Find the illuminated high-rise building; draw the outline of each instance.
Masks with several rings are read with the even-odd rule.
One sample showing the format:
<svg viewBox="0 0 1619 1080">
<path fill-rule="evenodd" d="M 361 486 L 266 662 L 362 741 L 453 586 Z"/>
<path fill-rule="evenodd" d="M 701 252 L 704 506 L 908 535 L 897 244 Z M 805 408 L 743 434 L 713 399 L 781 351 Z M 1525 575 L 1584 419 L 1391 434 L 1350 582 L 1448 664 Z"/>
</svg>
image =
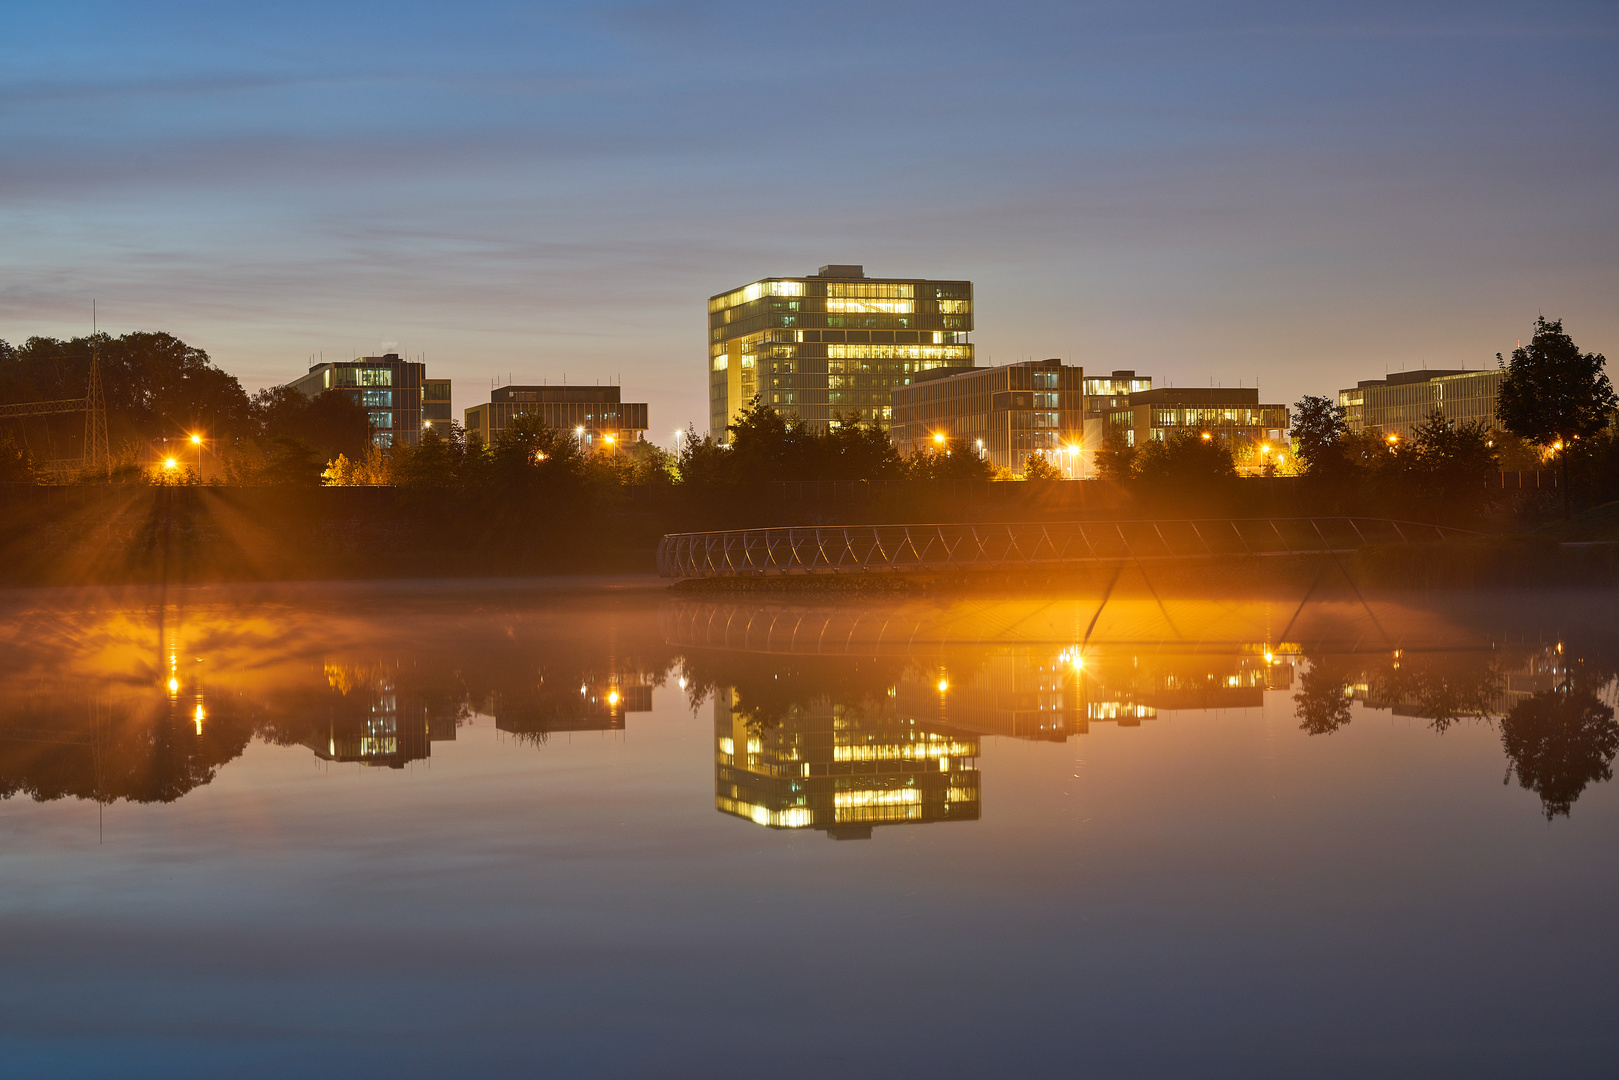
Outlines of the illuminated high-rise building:
<svg viewBox="0 0 1619 1080">
<path fill-rule="evenodd" d="M 710 428 L 717 438 L 755 395 L 778 411 L 822 428 L 837 419 L 888 422 L 891 389 L 908 384 L 918 372 L 944 367 L 972 368 L 973 288 L 970 281 L 867 277 L 861 265 L 826 265 L 815 275 L 793 278 L 767 278 L 709 298 L 709 338 Z"/>
</svg>

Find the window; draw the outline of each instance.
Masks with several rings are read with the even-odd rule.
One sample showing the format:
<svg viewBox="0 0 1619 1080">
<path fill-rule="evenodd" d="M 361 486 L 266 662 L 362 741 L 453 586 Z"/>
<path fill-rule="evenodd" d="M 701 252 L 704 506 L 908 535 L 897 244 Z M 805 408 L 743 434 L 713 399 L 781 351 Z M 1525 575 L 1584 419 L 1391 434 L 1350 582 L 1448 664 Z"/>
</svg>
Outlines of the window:
<svg viewBox="0 0 1619 1080">
<path fill-rule="evenodd" d="M 370 425 L 375 429 L 388 429 L 393 426 L 392 419 L 392 413 L 385 411 L 373 411 L 368 414 Z"/>
<path fill-rule="evenodd" d="M 362 392 L 363 399 L 362 404 L 369 407 L 384 407 L 391 408 L 393 403 L 391 390 L 385 390 L 367 389 Z"/>
<path fill-rule="evenodd" d="M 361 368 L 357 372 L 357 385 L 362 387 L 375 386 L 392 386 L 392 371 L 387 369 Z"/>
</svg>

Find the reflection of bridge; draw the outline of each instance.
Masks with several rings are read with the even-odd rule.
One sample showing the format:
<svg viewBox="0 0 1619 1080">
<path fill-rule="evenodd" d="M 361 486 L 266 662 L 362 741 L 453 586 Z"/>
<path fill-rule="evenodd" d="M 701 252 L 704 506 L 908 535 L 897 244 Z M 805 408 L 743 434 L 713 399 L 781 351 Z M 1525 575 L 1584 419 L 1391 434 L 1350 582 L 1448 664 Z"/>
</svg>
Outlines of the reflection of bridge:
<svg viewBox="0 0 1619 1080">
<path fill-rule="evenodd" d="M 1433 542 L 1471 533 L 1445 527 L 1386 519 L 1332 517 L 1294 518 L 1116 521 L 1010 524 L 944 524 L 767 528 L 672 534 L 663 537 L 657 552 L 659 574 L 668 577 L 705 577 L 774 574 L 820 574 L 1050 567 L 1123 560 L 1172 560 L 1243 556 L 1319 555 L 1345 553 L 1375 545 Z"/>
</svg>

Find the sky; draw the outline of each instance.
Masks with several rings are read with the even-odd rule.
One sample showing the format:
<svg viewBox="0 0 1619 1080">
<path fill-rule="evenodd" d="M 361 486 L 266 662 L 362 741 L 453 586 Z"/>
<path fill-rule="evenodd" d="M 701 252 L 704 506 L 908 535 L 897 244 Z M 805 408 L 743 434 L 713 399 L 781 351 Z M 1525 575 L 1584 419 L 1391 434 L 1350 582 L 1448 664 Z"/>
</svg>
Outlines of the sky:
<svg viewBox="0 0 1619 1080">
<path fill-rule="evenodd" d="M 0 5 L 0 340 L 88 333 L 93 299 L 103 331 L 166 330 L 201 348 L 251 390 L 291 380 L 311 363 L 397 348 L 454 380 L 457 415 L 499 381 L 623 382 L 625 400 L 649 401 L 655 442 L 706 416 L 706 297 L 764 276 L 808 274 L 824 263 L 863 263 L 871 274 L 973 280 L 979 364 L 1058 356 L 1096 371 L 1130 367 L 1171 385 L 1260 384 L 1263 400 L 1288 402 L 1409 367 L 1482 367 L 1529 335 L 1537 314 L 1561 318 L 1581 347 L 1619 356 L 1619 6 L 1611 3 L 839 3 L 199 3 L 8 2 Z"/>
</svg>

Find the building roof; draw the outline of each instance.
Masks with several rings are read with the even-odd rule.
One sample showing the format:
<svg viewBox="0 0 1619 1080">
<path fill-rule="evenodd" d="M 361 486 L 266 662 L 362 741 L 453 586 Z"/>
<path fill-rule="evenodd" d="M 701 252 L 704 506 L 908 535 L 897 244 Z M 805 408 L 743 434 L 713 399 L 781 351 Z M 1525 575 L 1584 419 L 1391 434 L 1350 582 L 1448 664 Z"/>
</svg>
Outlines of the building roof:
<svg viewBox="0 0 1619 1080">
<path fill-rule="evenodd" d="M 1260 405 L 1258 389 L 1245 387 L 1231 388 L 1205 388 L 1199 387 L 1185 388 L 1169 387 L 1135 392 L 1129 395 L 1130 406 L 1146 404 L 1177 405 Z"/>
</svg>

